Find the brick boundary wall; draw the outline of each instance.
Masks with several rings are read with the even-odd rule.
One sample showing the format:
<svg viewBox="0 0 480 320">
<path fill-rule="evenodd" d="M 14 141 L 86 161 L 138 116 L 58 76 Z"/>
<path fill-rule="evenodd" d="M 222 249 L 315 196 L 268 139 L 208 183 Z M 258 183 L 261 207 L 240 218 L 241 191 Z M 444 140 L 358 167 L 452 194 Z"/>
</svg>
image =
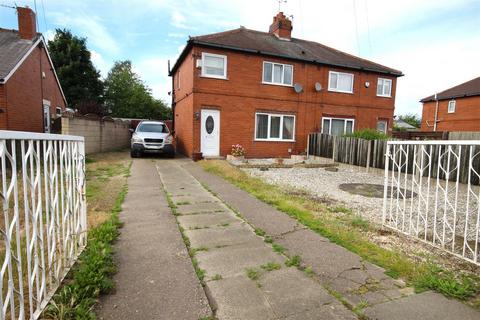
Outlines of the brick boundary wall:
<svg viewBox="0 0 480 320">
<path fill-rule="evenodd" d="M 85 139 L 85 146 L 87 154 L 99 152 L 111 151 L 117 149 L 128 148 L 130 144 L 131 135 L 129 130 L 130 126 L 130 121 L 115 120 L 108 118 L 93 118 L 82 116 L 63 116 L 62 118 L 62 134 L 83 136 Z"/>
</svg>

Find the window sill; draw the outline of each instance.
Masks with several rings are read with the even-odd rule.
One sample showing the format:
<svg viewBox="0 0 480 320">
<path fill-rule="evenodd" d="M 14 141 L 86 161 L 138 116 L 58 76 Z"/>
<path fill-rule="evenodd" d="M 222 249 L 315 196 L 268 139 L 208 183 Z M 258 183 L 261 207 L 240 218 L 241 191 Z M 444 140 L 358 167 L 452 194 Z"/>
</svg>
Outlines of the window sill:
<svg viewBox="0 0 480 320">
<path fill-rule="evenodd" d="M 379 94 L 375 95 L 378 97 L 387 98 L 391 98 L 391 95 L 377 95 Z"/>
<path fill-rule="evenodd" d="M 216 79 L 221 80 L 230 80 L 227 77 L 219 76 L 203 75 L 203 74 L 199 76 L 202 78 Z"/>
<path fill-rule="evenodd" d="M 329 87 L 328 91 L 330 92 L 339 93 L 352 94 L 353 96 L 354 92 L 352 91 L 353 92 L 348 91 L 344 91 L 331 89 Z"/>
<path fill-rule="evenodd" d="M 261 142 L 289 142 L 287 143 L 297 142 L 293 139 L 294 140 L 277 139 L 259 139 L 255 138 L 254 141 Z"/>
<path fill-rule="evenodd" d="M 289 84 L 281 84 L 266 82 L 262 81 L 261 83 L 265 85 L 279 86 L 284 87 L 293 87 L 293 85 Z"/>
</svg>

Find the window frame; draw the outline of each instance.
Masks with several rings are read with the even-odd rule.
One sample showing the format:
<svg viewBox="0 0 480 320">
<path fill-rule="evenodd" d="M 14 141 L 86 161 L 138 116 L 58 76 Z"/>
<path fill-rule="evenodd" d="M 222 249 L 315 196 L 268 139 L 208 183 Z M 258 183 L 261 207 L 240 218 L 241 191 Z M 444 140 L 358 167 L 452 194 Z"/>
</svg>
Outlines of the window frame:
<svg viewBox="0 0 480 320">
<path fill-rule="evenodd" d="M 352 73 L 343 72 L 335 71 L 331 71 L 330 69 L 329 73 L 328 82 L 328 91 L 333 92 L 345 93 L 354 94 L 354 87 L 355 75 Z M 337 87 L 338 85 L 338 76 L 341 75 L 348 75 L 352 77 L 351 91 L 340 90 L 336 88 L 332 88 L 331 83 L 331 75 L 333 74 L 337 74 Z"/>
<path fill-rule="evenodd" d="M 262 84 L 282 86 L 291 87 L 293 86 L 294 70 L 294 66 L 289 64 L 280 63 L 271 61 L 263 61 L 262 66 Z M 283 66 L 282 78 L 281 80 L 282 82 L 280 83 L 273 82 L 274 76 L 274 65 L 279 65 Z M 265 64 L 268 63 L 272 64 L 272 82 L 267 82 L 264 77 L 265 75 Z M 285 74 L 285 66 L 290 66 L 292 70 L 292 73 L 291 80 L 290 84 L 284 84 L 283 82 L 284 78 Z"/>
<path fill-rule="evenodd" d="M 382 133 L 387 134 L 388 130 L 388 120 L 382 119 L 377 119 L 377 131 Z M 378 130 L 378 123 L 379 123 L 381 122 L 385 123 L 385 131 L 382 131 Z"/>
<path fill-rule="evenodd" d="M 455 113 L 456 111 L 456 100 L 454 99 L 452 99 L 448 101 L 447 108 L 447 113 L 452 114 L 450 113 Z M 453 110 L 450 109 L 450 105 L 453 104 Z"/>
<path fill-rule="evenodd" d="M 355 128 L 355 118 L 347 118 L 329 117 L 322 117 L 321 120 L 322 128 L 321 133 L 325 133 L 323 132 L 324 128 L 324 120 L 329 120 L 330 122 L 329 127 L 329 131 L 327 134 L 331 135 L 332 127 L 332 120 L 344 120 L 344 129 L 343 134 L 347 134 L 346 133 L 347 122 L 350 121 L 352 122 L 352 133 L 354 132 Z"/>
<path fill-rule="evenodd" d="M 294 114 L 271 113 L 267 112 L 255 112 L 255 124 L 254 137 L 254 141 L 277 142 L 295 142 L 296 119 L 296 115 Z M 257 124 L 257 115 L 268 115 L 267 130 L 267 138 L 257 138 L 257 133 L 258 129 Z M 284 117 L 293 117 L 293 126 L 292 139 L 283 139 Z M 270 138 L 271 130 L 270 132 L 271 126 L 271 117 L 281 117 L 280 124 L 280 138 Z"/>
<path fill-rule="evenodd" d="M 377 90 L 376 95 L 379 97 L 384 97 L 391 98 L 392 94 L 392 86 L 393 82 L 392 79 L 384 78 L 380 78 L 380 76 L 377 80 Z M 384 93 L 385 89 L 385 81 L 391 82 L 390 83 L 390 91 L 388 95 Z M 382 81 L 383 81 L 382 86 L 382 94 L 378 94 L 378 90 L 379 82 Z"/>
<path fill-rule="evenodd" d="M 203 77 L 228 80 L 227 79 L 227 67 L 228 63 L 227 56 L 225 55 L 215 54 L 206 52 L 202 52 L 202 59 L 201 76 Z M 224 73 L 222 76 L 218 75 L 214 75 L 208 74 L 204 71 L 206 70 L 205 65 L 205 58 L 207 57 L 222 58 L 224 61 Z"/>
</svg>

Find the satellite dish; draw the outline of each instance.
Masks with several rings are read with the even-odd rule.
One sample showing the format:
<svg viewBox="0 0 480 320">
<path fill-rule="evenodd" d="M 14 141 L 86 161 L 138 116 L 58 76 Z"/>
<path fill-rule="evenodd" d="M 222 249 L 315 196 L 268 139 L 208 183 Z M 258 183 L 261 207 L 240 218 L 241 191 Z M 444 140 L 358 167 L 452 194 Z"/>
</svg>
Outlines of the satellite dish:
<svg viewBox="0 0 480 320">
<path fill-rule="evenodd" d="M 318 92 L 322 90 L 322 87 L 320 83 L 318 82 L 316 82 L 315 85 L 315 90 Z"/>
<path fill-rule="evenodd" d="M 296 93 L 301 93 L 303 90 L 303 88 L 301 84 L 297 83 L 294 84 L 294 89 Z"/>
</svg>

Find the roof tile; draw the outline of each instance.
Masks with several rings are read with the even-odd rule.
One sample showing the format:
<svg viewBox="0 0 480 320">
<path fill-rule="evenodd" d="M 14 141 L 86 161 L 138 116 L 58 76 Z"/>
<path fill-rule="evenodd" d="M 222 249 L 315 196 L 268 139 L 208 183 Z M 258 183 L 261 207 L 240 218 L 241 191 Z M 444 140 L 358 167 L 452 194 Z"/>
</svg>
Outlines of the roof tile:
<svg viewBox="0 0 480 320">
<path fill-rule="evenodd" d="M 471 80 L 438 93 L 437 94 L 437 100 L 443 100 L 456 98 L 470 96 L 480 96 L 480 77 Z M 435 101 L 435 95 L 432 95 L 422 99 L 421 102 Z"/>
<path fill-rule="evenodd" d="M 32 40 L 25 40 L 20 38 L 17 31 L 0 28 L 0 80 L 4 79 L 22 58 L 28 51 L 32 46 L 38 39 L 38 37 Z"/>
<path fill-rule="evenodd" d="M 193 44 L 217 47 L 223 47 L 234 50 L 254 52 L 261 54 L 275 56 L 314 63 L 357 69 L 390 74 L 396 76 L 403 76 L 402 72 L 343 52 L 316 42 L 293 38 L 289 40 L 281 39 L 270 33 L 247 29 L 241 26 L 240 28 L 218 33 L 193 37 L 188 41 Z M 183 57 L 182 55 L 173 67 L 174 71 Z"/>
</svg>

